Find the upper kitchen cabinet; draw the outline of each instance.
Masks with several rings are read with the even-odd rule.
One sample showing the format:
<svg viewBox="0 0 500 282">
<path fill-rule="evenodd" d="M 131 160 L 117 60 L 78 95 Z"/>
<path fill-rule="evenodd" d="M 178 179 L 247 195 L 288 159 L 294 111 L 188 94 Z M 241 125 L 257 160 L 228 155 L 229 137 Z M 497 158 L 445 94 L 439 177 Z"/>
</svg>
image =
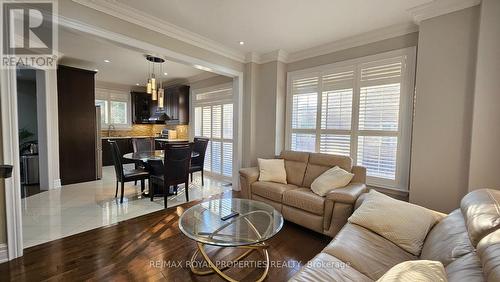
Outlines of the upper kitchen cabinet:
<svg viewBox="0 0 500 282">
<path fill-rule="evenodd" d="M 133 120 L 132 120 L 134 124 L 141 124 L 150 123 L 149 119 L 151 116 L 151 110 L 153 106 L 153 102 L 151 99 L 151 95 L 143 92 L 131 92 L 132 110 L 132 116 Z"/>
<path fill-rule="evenodd" d="M 189 86 L 185 85 L 177 85 L 165 89 L 164 107 L 160 108 L 159 109 L 157 101 L 151 101 L 151 94 L 136 92 L 132 92 L 132 114 L 135 124 L 154 123 L 159 123 L 173 125 L 187 125 L 189 122 Z"/>
<path fill-rule="evenodd" d="M 166 113 L 170 118 L 167 122 L 167 124 L 183 125 L 187 125 L 189 122 L 189 86 L 185 85 L 175 86 L 165 89 L 165 101 Z"/>
<path fill-rule="evenodd" d="M 59 65 L 57 71 L 58 114 L 60 171 L 61 181 L 63 185 L 96 180 L 96 119 L 95 96 L 95 72 L 87 70 Z"/>
</svg>

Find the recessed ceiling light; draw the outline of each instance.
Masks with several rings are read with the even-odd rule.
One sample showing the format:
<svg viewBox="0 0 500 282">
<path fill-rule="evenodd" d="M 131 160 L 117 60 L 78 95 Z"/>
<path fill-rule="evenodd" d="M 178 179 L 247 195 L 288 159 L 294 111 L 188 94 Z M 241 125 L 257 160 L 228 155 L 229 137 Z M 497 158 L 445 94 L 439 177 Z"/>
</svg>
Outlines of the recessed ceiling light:
<svg viewBox="0 0 500 282">
<path fill-rule="evenodd" d="M 139 86 L 141 84 L 137 83 L 136 82 L 136 86 Z"/>
<path fill-rule="evenodd" d="M 94 69 L 95 73 L 96 72 L 100 71 L 98 69 Z"/>
<path fill-rule="evenodd" d="M 106 63 L 110 63 L 110 60 L 106 59 L 103 61 Z"/>
<path fill-rule="evenodd" d="M 244 41 L 240 41 L 239 43 L 240 45 L 244 45 L 246 43 Z"/>
<path fill-rule="evenodd" d="M 164 72 L 164 75 L 167 76 L 169 74 L 166 72 Z"/>
</svg>

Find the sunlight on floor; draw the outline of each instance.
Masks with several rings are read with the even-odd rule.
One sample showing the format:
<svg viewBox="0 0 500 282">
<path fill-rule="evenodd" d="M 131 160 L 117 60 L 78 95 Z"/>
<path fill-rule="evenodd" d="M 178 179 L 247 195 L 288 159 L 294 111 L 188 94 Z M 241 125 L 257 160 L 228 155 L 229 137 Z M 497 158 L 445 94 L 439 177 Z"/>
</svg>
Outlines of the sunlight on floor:
<svg viewBox="0 0 500 282">
<path fill-rule="evenodd" d="M 156 197 L 152 203 L 149 198 L 142 197 L 140 191 L 140 182 L 136 187 L 132 182 L 125 184 L 125 196 L 123 204 L 120 204 L 118 199 L 114 199 L 115 187 L 115 175 L 113 167 L 103 167 L 103 179 L 96 181 L 63 186 L 62 188 L 44 192 L 22 199 L 23 229 L 23 242 L 25 248 L 68 236 L 96 228 L 112 224 L 163 209 L 164 208 L 163 197 Z M 209 197 L 232 189 L 225 182 L 205 176 L 205 184 L 202 188 L 200 173 L 195 173 L 193 181 L 190 185 L 189 194 L 190 201 Z M 176 206 L 185 202 L 185 197 L 183 185 L 181 185 L 177 195 L 168 198 L 168 207 Z"/>
</svg>

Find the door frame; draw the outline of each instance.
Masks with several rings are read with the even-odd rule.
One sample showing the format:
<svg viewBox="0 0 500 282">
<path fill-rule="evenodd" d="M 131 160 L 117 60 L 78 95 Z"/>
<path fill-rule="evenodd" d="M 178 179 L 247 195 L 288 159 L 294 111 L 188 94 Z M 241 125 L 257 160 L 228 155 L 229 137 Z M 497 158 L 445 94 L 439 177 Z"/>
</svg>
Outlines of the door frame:
<svg viewBox="0 0 500 282">
<path fill-rule="evenodd" d="M 91 35 L 107 39 L 120 44 L 149 51 L 171 60 L 233 78 L 233 92 L 235 105 L 234 109 L 236 138 L 233 150 L 234 157 L 233 172 L 233 190 L 239 190 L 238 171 L 242 162 L 242 116 L 243 84 L 243 72 L 235 69 L 213 63 L 191 56 L 183 54 L 121 34 L 59 15 L 58 22 L 60 26 L 73 29 Z M 7 70 L 1 69 L 0 74 L 1 97 L 0 101 L 1 105 L 3 154 L 4 163 L 12 164 L 15 168 L 19 168 L 19 145 L 18 134 L 16 70 Z M 5 180 L 6 219 L 8 254 L 8 260 L 23 256 L 22 224 L 20 172 L 15 169 L 11 178 Z M 58 140 L 53 140 L 59 136 L 55 135 L 49 142 L 57 144 Z"/>
</svg>

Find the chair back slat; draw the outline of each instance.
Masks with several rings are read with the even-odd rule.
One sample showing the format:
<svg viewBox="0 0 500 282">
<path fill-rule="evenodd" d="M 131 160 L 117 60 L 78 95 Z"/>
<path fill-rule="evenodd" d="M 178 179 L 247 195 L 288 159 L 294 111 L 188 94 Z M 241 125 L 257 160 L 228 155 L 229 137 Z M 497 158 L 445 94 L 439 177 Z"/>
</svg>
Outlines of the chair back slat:
<svg viewBox="0 0 500 282">
<path fill-rule="evenodd" d="M 108 140 L 109 145 L 110 144 L 113 161 L 117 180 L 122 182 L 124 174 L 124 173 L 122 161 L 122 157 L 118 146 L 116 142 L 117 141 Z"/>
</svg>

